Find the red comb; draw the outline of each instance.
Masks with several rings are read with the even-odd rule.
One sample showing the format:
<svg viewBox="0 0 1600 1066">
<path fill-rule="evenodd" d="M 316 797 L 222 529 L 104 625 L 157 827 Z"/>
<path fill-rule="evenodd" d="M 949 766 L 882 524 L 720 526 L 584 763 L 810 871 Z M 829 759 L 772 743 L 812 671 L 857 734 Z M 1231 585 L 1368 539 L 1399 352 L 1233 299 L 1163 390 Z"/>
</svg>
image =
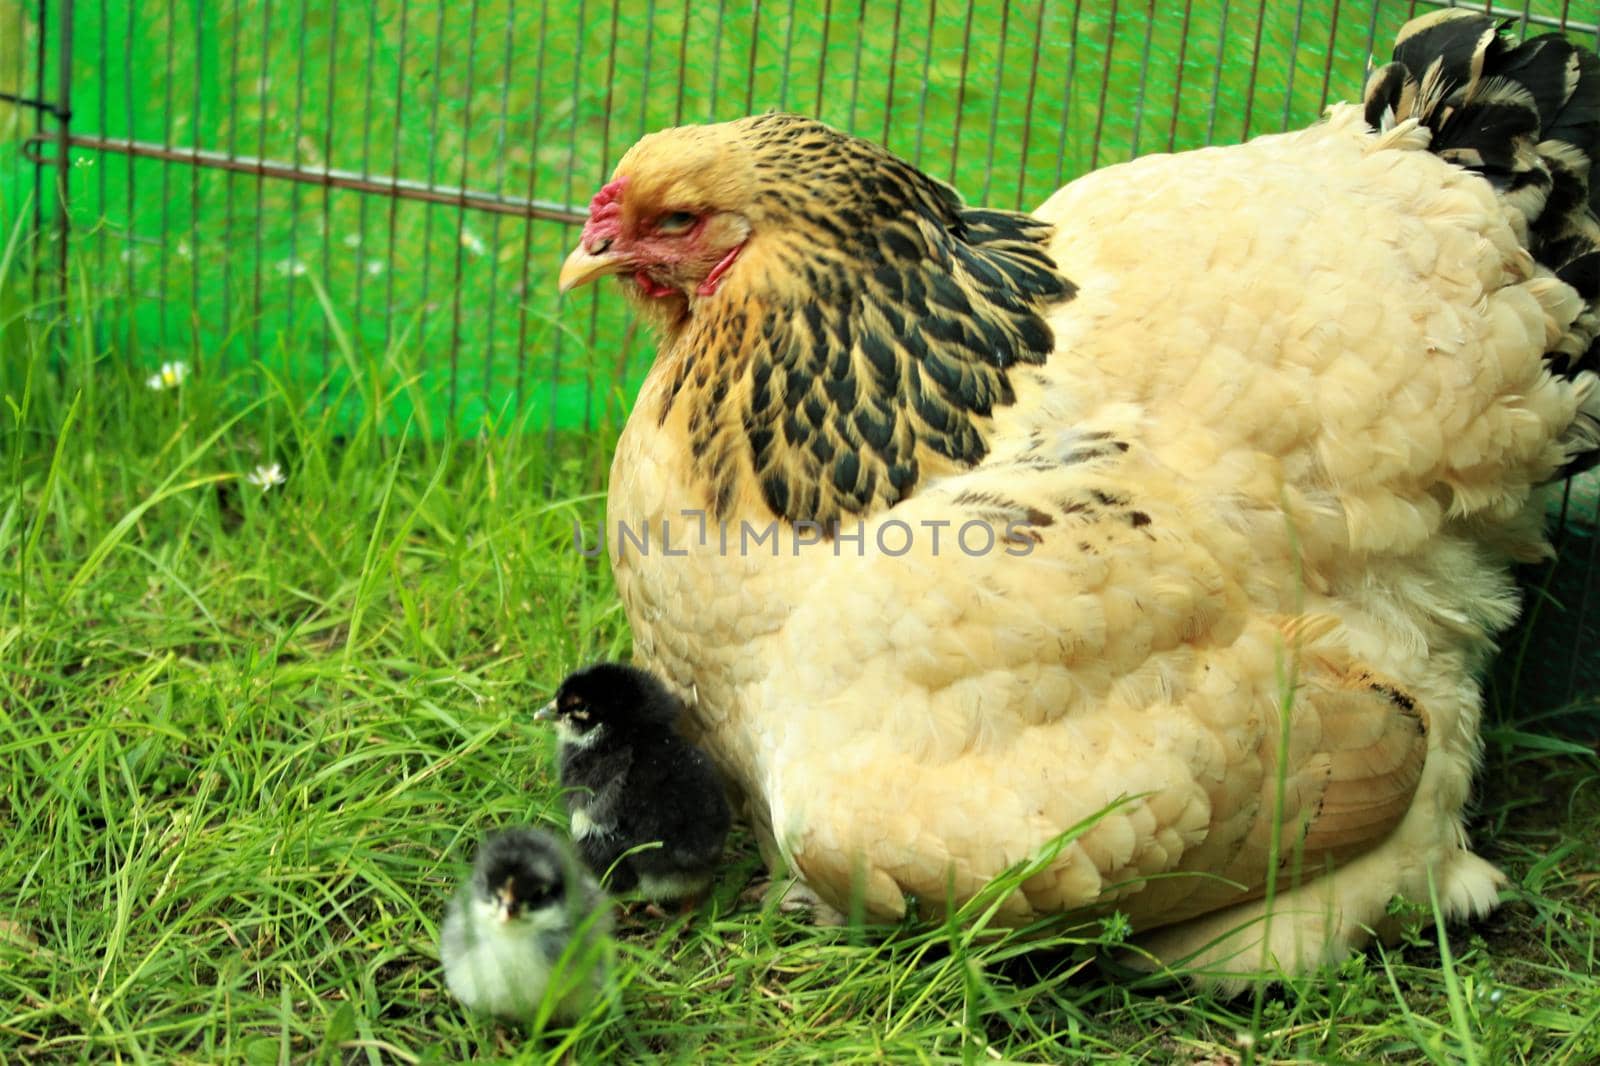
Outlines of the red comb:
<svg viewBox="0 0 1600 1066">
<path fill-rule="evenodd" d="M 604 240 L 614 239 L 620 234 L 621 197 L 627 182 L 627 177 L 619 177 L 603 186 L 591 200 L 588 220 L 582 232 L 582 243 L 587 247 Z"/>
</svg>

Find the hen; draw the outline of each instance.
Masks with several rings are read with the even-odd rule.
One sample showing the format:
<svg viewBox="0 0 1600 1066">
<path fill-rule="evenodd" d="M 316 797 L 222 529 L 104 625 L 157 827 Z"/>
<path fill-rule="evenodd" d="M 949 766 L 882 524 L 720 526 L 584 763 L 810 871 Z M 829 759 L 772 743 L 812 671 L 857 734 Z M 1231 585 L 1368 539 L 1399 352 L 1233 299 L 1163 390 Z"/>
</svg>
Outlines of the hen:
<svg viewBox="0 0 1600 1066">
<path fill-rule="evenodd" d="M 1537 487 L 1595 461 L 1600 320 L 1600 228 L 1588 173 L 1600 149 L 1600 59 L 1552 35 L 1512 47 L 1485 16 L 1452 10 L 1410 21 L 1359 105 L 1335 105 L 1316 126 L 1235 146 L 1143 158 L 1074 180 L 1030 215 L 965 207 L 953 191 L 876 146 L 797 115 L 774 114 L 650 134 L 623 156 L 560 275 L 562 291 L 610 273 L 657 319 L 662 342 L 613 458 L 605 531 L 640 664 L 669 678 L 690 702 L 689 727 L 733 783 L 771 865 L 791 869 L 826 902 L 885 920 L 965 901 L 1007 868 L 1067 838 L 1055 857 L 1002 901 L 1005 922 L 1122 910 L 1150 953 L 1230 983 L 1262 966 L 1302 972 L 1364 943 L 1394 897 L 1437 898 L 1448 917 L 1479 915 L 1495 905 L 1501 874 L 1469 850 L 1462 819 L 1479 753 L 1480 672 L 1518 608 L 1509 563 L 1546 554 Z"/>
</svg>

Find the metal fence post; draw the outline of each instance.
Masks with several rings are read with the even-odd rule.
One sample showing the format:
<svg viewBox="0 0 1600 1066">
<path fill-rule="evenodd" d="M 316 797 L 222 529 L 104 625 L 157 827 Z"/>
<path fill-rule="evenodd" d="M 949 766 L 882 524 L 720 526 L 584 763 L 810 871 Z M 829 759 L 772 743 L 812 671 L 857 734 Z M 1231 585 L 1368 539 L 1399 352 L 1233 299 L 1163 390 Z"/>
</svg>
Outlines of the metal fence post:
<svg viewBox="0 0 1600 1066">
<path fill-rule="evenodd" d="M 47 53 L 46 44 L 49 10 L 48 0 L 37 0 L 37 34 L 33 94 L 36 101 L 34 137 L 43 138 L 45 113 L 49 106 L 45 101 L 45 70 Z M 41 272 L 38 268 L 39 255 L 44 229 L 44 193 L 43 184 L 44 166 L 41 160 L 34 159 L 33 223 L 30 233 L 30 249 L 32 300 L 36 309 L 40 298 Z"/>
<path fill-rule="evenodd" d="M 74 18 L 75 0 L 63 0 L 61 7 L 61 35 L 55 116 L 58 122 L 56 167 L 57 217 L 57 273 L 64 314 L 70 297 L 68 273 L 69 268 L 68 247 L 70 232 L 70 123 L 72 115 L 72 78 Z"/>
</svg>

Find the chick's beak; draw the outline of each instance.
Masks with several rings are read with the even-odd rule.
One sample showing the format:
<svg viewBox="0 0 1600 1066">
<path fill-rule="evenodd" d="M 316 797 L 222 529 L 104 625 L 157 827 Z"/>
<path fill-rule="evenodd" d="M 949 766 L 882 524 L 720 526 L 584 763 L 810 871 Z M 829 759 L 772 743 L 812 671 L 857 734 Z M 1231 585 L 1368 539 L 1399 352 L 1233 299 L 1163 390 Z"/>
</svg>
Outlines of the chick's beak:
<svg viewBox="0 0 1600 1066">
<path fill-rule="evenodd" d="M 625 259 L 613 250 L 610 240 L 601 242 L 597 251 L 591 251 L 582 241 L 576 246 L 563 263 L 558 280 L 558 291 L 563 294 L 606 275 L 620 272 L 628 267 Z"/>
<path fill-rule="evenodd" d="M 557 700 L 553 699 L 534 713 L 533 718 L 536 721 L 545 721 L 552 720 L 555 716 Z"/>
<path fill-rule="evenodd" d="M 515 916 L 516 902 L 513 886 L 509 882 L 497 894 L 501 912 L 499 917 L 503 923 L 509 922 Z"/>
</svg>

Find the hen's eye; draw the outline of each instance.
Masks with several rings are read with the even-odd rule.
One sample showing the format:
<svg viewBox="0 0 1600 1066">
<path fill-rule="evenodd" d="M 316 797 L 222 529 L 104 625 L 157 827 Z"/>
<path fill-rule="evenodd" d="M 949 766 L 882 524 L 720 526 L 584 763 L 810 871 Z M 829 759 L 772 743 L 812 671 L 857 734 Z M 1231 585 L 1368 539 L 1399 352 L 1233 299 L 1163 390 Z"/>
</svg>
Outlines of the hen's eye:
<svg viewBox="0 0 1600 1066">
<path fill-rule="evenodd" d="M 655 227 L 658 232 L 666 234 L 680 233 L 690 228 L 696 222 L 696 215 L 686 211 L 674 211 L 663 215 L 657 222 Z"/>
</svg>

